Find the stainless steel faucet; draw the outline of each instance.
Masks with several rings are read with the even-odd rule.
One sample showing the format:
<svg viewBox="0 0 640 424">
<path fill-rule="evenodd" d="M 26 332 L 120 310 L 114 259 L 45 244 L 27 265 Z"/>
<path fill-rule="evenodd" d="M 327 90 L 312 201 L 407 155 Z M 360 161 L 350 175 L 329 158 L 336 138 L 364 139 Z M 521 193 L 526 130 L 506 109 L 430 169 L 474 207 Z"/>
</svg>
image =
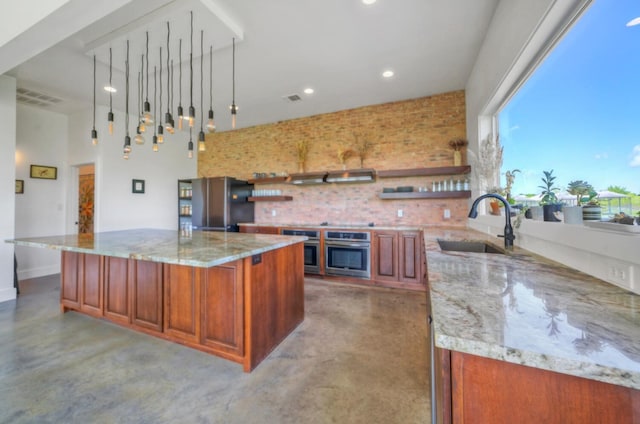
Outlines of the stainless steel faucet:
<svg viewBox="0 0 640 424">
<path fill-rule="evenodd" d="M 513 232 L 513 229 L 510 218 L 511 214 L 511 209 L 509 204 L 507 200 L 498 194 L 491 193 L 479 196 L 473 203 L 469 213 L 467 217 L 475 219 L 478 215 L 477 211 L 477 207 L 480 201 L 486 198 L 494 198 L 500 201 L 504 204 L 505 208 L 506 220 L 504 232 L 504 235 L 498 235 L 498 237 L 504 237 L 504 241 L 505 249 L 512 250 L 513 248 L 513 242 L 516 238 Z"/>
</svg>

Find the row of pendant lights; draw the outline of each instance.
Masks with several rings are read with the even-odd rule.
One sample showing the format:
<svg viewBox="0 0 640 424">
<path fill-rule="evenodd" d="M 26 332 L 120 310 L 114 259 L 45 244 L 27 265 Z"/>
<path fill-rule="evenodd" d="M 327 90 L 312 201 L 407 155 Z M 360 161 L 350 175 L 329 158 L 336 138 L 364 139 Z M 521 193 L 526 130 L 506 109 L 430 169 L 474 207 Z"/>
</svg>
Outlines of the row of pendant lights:
<svg viewBox="0 0 640 424">
<path fill-rule="evenodd" d="M 153 98 L 153 114 L 149 100 L 149 35 L 146 31 L 146 50 L 141 59 L 141 67 L 138 77 L 138 114 L 139 118 L 134 139 L 136 144 L 141 145 L 145 143 L 144 134 L 153 127 L 153 151 L 159 151 L 158 145 L 164 143 L 164 130 L 173 135 L 175 131 L 175 122 L 171 111 L 173 107 L 173 62 L 170 58 L 170 27 L 167 21 L 167 57 L 166 61 L 167 71 L 167 108 L 163 125 L 162 115 L 162 46 L 159 50 L 159 84 L 156 83 L 157 67 L 153 68 L 154 89 Z M 184 116 L 184 109 L 182 105 L 182 39 L 179 40 L 179 101 L 177 109 L 179 130 L 183 130 L 183 121 L 188 120 L 189 131 L 188 158 L 193 158 L 194 145 L 192 139 L 192 130 L 195 124 L 196 110 L 193 104 L 193 12 L 190 12 L 190 50 L 189 58 L 190 80 L 190 104 L 188 108 L 188 114 Z M 126 132 L 122 158 L 128 159 L 131 152 L 131 139 L 129 133 L 129 43 L 127 39 L 126 48 L 125 75 L 125 128 Z M 203 70 L 204 54 L 203 45 L 204 31 L 201 31 L 200 50 L 201 48 L 200 75 L 200 130 L 198 136 L 198 151 L 206 151 L 203 123 Z M 212 107 L 213 101 L 212 79 L 213 71 L 213 46 L 210 46 L 209 80 L 210 92 L 210 105 L 206 127 L 209 133 L 215 132 L 214 112 Z M 109 85 L 107 89 L 109 93 L 109 111 L 107 117 L 109 134 L 113 134 L 114 122 L 114 116 L 112 108 L 112 94 L 115 90 L 112 85 L 112 51 L 110 47 L 109 52 Z M 233 129 L 236 125 L 237 107 L 235 103 L 235 37 L 232 41 L 232 103 L 230 107 Z M 96 57 L 94 53 L 93 60 L 93 126 L 91 132 L 91 138 L 94 145 L 98 145 L 98 135 L 95 127 L 96 101 Z M 156 127 L 156 97 L 158 85 L 160 90 L 159 107 L 160 111 L 158 124 Z M 147 76 L 146 87 L 146 97 L 144 93 L 144 76 L 145 72 Z M 146 71 L 143 71 L 146 60 Z"/>
</svg>

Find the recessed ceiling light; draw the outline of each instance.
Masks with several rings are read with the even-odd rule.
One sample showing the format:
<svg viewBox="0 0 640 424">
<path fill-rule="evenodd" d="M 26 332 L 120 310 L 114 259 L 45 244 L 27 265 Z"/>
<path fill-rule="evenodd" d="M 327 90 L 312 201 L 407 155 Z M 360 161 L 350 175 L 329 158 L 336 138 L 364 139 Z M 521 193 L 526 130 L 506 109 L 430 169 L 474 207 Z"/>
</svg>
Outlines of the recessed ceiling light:
<svg viewBox="0 0 640 424">
<path fill-rule="evenodd" d="M 305 88 L 304 91 L 304 93 L 309 95 L 314 93 L 314 89 L 312 88 Z"/>
<path fill-rule="evenodd" d="M 117 90 L 115 87 L 109 86 L 104 86 L 104 90 L 108 92 L 114 93 L 118 91 Z"/>
<path fill-rule="evenodd" d="M 391 70 L 387 70 L 383 72 L 382 75 L 385 78 L 390 78 L 394 76 L 394 72 Z"/>
<path fill-rule="evenodd" d="M 377 1 L 375 0 L 362 0 L 362 3 L 366 5 L 371 5 L 375 3 Z"/>
</svg>

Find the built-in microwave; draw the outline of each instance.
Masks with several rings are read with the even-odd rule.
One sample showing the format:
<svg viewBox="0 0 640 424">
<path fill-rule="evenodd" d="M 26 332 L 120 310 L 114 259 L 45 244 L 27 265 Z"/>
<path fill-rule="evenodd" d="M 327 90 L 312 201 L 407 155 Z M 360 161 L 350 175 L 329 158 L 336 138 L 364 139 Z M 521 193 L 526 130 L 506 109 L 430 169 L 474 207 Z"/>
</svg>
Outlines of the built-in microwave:
<svg viewBox="0 0 640 424">
<path fill-rule="evenodd" d="M 281 229 L 281 235 L 302 236 L 306 236 L 309 238 L 304 243 L 304 271 L 308 274 L 320 274 L 320 231 L 315 230 L 297 229 Z"/>
</svg>

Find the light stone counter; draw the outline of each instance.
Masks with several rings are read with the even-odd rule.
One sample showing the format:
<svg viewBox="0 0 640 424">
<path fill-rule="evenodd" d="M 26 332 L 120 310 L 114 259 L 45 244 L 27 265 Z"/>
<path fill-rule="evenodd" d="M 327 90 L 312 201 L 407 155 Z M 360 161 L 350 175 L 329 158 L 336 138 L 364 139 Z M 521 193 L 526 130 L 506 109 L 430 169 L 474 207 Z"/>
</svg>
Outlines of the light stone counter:
<svg viewBox="0 0 640 424">
<path fill-rule="evenodd" d="M 424 228 L 420 226 L 400 226 L 380 225 L 374 224 L 373 226 L 365 224 L 348 224 L 330 223 L 326 225 L 316 224 L 305 224 L 283 223 L 240 223 L 239 226 L 254 227 L 272 227 L 281 228 L 304 229 L 325 229 L 334 230 L 338 229 L 355 230 L 385 230 L 408 231 L 420 231 Z"/>
<path fill-rule="evenodd" d="M 426 228 L 425 233 L 428 273 L 435 341 L 438 347 L 633 388 L 640 389 L 640 296 L 600 280 L 518 248 L 506 255 L 482 253 L 444 252 L 440 250 L 436 239 L 459 240 L 486 240 L 498 247 L 503 246 L 503 240 L 468 229 Z"/>
<path fill-rule="evenodd" d="M 308 237 L 298 236 L 287 236 L 260 234 L 245 234 L 229 232 L 217 232 L 195 231 L 190 236 L 183 236 L 179 231 L 154 229 L 135 229 L 128 230 L 87 234 L 77 234 L 42 237 L 22 238 L 5 241 L 24 246 L 37 247 L 149 261 L 199 267 L 211 267 L 304 241 Z"/>
</svg>

